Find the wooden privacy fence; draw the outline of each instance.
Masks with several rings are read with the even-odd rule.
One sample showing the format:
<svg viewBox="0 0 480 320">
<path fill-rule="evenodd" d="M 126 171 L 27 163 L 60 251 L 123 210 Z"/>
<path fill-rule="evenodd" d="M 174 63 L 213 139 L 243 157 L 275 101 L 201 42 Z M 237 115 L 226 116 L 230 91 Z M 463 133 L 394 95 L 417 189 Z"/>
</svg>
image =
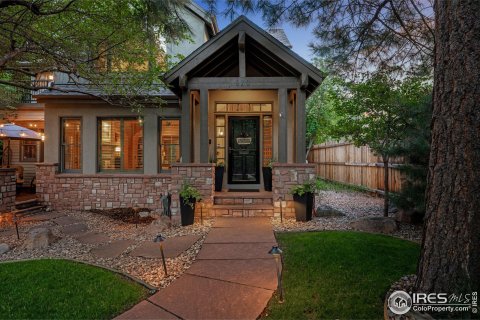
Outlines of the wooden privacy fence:
<svg viewBox="0 0 480 320">
<path fill-rule="evenodd" d="M 350 143 L 327 142 L 322 144 L 313 146 L 308 156 L 309 163 L 315 163 L 317 175 L 325 179 L 336 181 L 348 184 L 362 186 L 377 192 L 382 192 L 384 189 L 384 166 L 381 157 L 375 156 L 368 146 L 356 147 Z M 391 159 L 392 163 L 389 166 L 389 185 L 390 191 L 397 192 L 401 190 L 401 173 L 398 168 L 401 163 L 402 159 Z"/>
</svg>

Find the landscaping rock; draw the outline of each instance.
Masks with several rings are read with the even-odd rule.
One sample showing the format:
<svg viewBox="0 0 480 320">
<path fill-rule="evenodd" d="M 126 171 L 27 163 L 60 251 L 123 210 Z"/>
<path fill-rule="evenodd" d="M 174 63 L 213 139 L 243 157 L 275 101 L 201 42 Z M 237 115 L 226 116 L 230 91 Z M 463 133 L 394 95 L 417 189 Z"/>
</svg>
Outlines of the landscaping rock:
<svg viewBox="0 0 480 320">
<path fill-rule="evenodd" d="M 88 229 L 87 225 L 83 223 L 77 223 L 75 224 L 67 225 L 62 227 L 61 230 L 64 234 L 71 235 L 81 234 L 87 231 Z"/>
<path fill-rule="evenodd" d="M 91 244 L 93 245 L 105 243 L 109 242 L 111 239 L 106 235 L 102 233 L 95 232 L 92 232 L 88 233 L 76 235 L 76 239 L 80 242 L 86 244 Z"/>
<path fill-rule="evenodd" d="M 160 216 L 160 217 L 152 222 L 147 231 L 151 234 L 157 234 L 171 228 L 172 224 L 170 218 L 166 216 Z"/>
<path fill-rule="evenodd" d="M 333 208 L 333 207 L 325 205 L 323 205 L 316 208 L 316 216 L 319 217 L 342 217 L 346 215 L 341 211 Z"/>
<path fill-rule="evenodd" d="M 52 232 L 49 228 L 45 228 L 41 227 L 42 228 L 35 228 L 29 231 L 23 247 L 28 250 L 37 249 L 41 249 L 46 248 L 59 239 L 54 236 Z"/>
<path fill-rule="evenodd" d="M 423 214 L 417 211 L 413 210 L 407 210 L 399 209 L 395 215 L 395 217 L 396 221 L 400 222 L 409 223 L 421 223 L 423 219 Z"/>
<path fill-rule="evenodd" d="M 142 211 L 140 212 L 139 213 L 139 217 L 141 218 L 145 218 L 149 216 L 150 214 L 150 213 L 146 211 Z"/>
<path fill-rule="evenodd" d="M 378 233 L 392 233 L 398 229 L 397 223 L 393 218 L 385 217 L 367 217 L 351 222 L 350 225 L 353 229 L 362 231 Z"/>
<path fill-rule="evenodd" d="M 100 258 L 114 258 L 119 256 L 130 246 L 136 242 L 133 240 L 115 240 L 117 241 L 112 241 L 111 243 L 95 248 L 91 250 L 92 254 Z"/>
<path fill-rule="evenodd" d="M 0 254 L 3 254 L 9 251 L 10 249 L 9 245 L 5 243 L 1 243 L 3 244 L 0 244 Z"/>
</svg>

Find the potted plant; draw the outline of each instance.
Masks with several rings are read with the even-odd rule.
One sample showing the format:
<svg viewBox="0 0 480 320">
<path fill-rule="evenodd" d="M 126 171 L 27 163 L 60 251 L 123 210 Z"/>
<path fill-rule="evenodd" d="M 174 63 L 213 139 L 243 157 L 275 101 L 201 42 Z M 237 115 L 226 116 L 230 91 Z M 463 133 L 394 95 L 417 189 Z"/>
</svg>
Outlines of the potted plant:
<svg viewBox="0 0 480 320">
<path fill-rule="evenodd" d="M 312 212 L 314 201 L 316 186 L 316 181 L 306 181 L 305 183 L 292 187 L 291 192 L 293 196 L 294 202 L 295 216 L 297 221 L 308 221 L 312 219 Z"/>
<path fill-rule="evenodd" d="M 274 159 L 270 159 L 267 164 L 266 166 L 262 167 L 262 171 L 263 177 L 264 187 L 265 191 L 272 191 L 272 172 L 273 164 L 275 161 Z"/>
<path fill-rule="evenodd" d="M 223 179 L 224 175 L 224 171 L 225 167 L 223 161 L 218 161 L 217 163 L 216 161 L 215 174 L 215 191 L 219 192 L 222 191 Z"/>
<path fill-rule="evenodd" d="M 180 197 L 180 201 L 181 221 L 182 226 L 192 225 L 194 221 L 195 204 L 202 199 L 201 195 L 197 189 L 188 182 L 184 182 L 181 188 L 179 193 Z"/>
</svg>

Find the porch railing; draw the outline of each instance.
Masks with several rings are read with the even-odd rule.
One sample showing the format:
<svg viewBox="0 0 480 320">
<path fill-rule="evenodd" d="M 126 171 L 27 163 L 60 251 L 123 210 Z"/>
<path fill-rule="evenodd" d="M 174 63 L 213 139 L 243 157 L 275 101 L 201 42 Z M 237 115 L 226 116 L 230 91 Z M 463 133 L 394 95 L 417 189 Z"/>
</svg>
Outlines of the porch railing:
<svg viewBox="0 0 480 320">
<path fill-rule="evenodd" d="M 13 102 L 22 103 L 36 103 L 36 99 L 33 96 L 39 92 L 39 90 L 32 90 L 16 87 L 9 87 L 4 90 L 2 90 L 9 100 Z M 25 82 L 25 85 L 29 85 L 34 88 L 44 88 L 48 86 L 49 80 L 33 80 L 29 82 Z"/>
</svg>

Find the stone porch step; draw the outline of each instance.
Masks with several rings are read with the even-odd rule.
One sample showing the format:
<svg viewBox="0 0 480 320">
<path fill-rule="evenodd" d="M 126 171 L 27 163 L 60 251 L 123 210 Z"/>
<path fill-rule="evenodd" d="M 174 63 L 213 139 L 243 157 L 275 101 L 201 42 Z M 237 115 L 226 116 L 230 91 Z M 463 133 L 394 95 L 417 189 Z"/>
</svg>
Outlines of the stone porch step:
<svg viewBox="0 0 480 320">
<path fill-rule="evenodd" d="M 273 205 L 273 200 L 271 192 L 216 192 L 214 195 L 214 204 L 217 205 Z"/>
<path fill-rule="evenodd" d="M 11 213 L 14 214 L 20 218 L 37 214 L 44 211 L 45 206 L 41 205 L 36 198 L 34 199 L 30 199 L 22 201 L 17 201 L 15 204 L 15 210 Z"/>
<path fill-rule="evenodd" d="M 274 210 L 273 205 L 269 204 L 246 204 L 248 205 L 240 204 L 214 204 L 211 209 L 211 215 L 219 217 L 222 216 L 245 217 L 270 217 L 274 215 Z"/>
</svg>

